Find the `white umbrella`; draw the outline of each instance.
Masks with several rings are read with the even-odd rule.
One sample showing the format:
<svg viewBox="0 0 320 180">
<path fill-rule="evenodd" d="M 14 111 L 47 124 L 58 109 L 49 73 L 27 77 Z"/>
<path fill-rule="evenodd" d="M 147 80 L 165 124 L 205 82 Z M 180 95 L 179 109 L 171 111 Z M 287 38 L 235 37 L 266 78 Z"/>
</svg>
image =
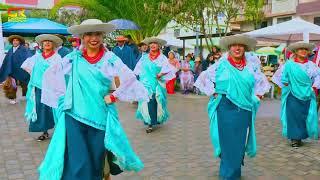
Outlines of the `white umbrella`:
<svg viewBox="0 0 320 180">
<path fill-rule="evenodd" d="M 246 33 L 245 34 L 263 41 L 283 42 L 290 43 L 290 42 L 303 41 L 307 42 L 312 41 L 320 41 L 320 26 L 314 24 L 303 20 L 299 18 L 297 18 L 289 21 L 288 21 L 271 26 Z"/>
</svg>

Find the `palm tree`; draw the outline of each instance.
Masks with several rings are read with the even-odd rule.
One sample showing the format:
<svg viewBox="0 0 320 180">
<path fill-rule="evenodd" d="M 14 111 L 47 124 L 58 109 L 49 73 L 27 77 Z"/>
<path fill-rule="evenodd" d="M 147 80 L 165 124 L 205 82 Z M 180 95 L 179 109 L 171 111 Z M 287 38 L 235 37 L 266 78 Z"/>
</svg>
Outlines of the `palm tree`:
<svg viewBox="0 0 320 180">
<path fill-rule="evenodd" d="M 59 8 L 70 5 L 74 6 L 78 6 L 82 8 L 90 13 L 92 18 L 96 18 L 100 19 L 105 22 L 109 21 L 113 19 L 119 19 L 119 18 L 131 20 L 141 27 L 141 29 L 137 31 L 131 31 L 125 32 L 131 35 L 136 42 L 140 42 L 142 40 L 146 37 L 155 36 L 159 34 L 160 32 L 167 24 L 172 18 L 174 14 L 161 13 L 160 8 L 167 3 L 171 2 L 171 0 L 161 0 L 163 1 L 155 0 L 116 0 L 118 1 L 110 0 L 61 0 L 52 10 L 52 14 L 56 15 Z"/>
</svg>

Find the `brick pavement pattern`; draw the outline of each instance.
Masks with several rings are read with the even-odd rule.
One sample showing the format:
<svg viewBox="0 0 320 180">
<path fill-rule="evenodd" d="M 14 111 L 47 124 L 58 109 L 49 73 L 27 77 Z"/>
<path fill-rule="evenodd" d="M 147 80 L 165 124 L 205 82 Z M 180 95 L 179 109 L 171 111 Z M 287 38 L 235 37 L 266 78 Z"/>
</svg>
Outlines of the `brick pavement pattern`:
<svg viewBox="0 0 320 180">
<path fill-rule="evenodd" d="M 218 179 L 219 169 L 219 159 L 213 157 L 213 148 L 209 136 L 208 118 L 206 111 L 208 97 L 191 95 L 185 96 L 178 94 L 169 97 L 169 108 L 171 113 L 171 117 L 167 124 L 157 129 L 152 134 L 146 134 L 142 123 L 134 119 L 136 106 L 128 103 L 120 103 L 117 105 L 120 113 L 120 120 L 128 135 L 134 148 L 145 164 L 145 168 L 139 173 L 126 172 L 112 178 L 112 180 L 214 180 Z M 261 104 L 256 123 L 257 140 L 259 151 L 255 159 L 245 158 L 245 165 L 242 170 L 242 179 L 247 180 L 313 180 L 320 179 L 320 142 L 308 140 L 303 147 L 296 149 L 291 148 L 289 142 L 281 136 L 281 129 L 278 116 L 279 112 L 280 104 L 279 100 L 270 100 L 266 99 Z M 3 92 L 0 92 L 0 180 L 5 180 L 9 179 L 34 180 L 38 178 L 37 172 L 37 168 L 44 156 L 49 141 L 43 142 L 36 142 L 35 139 L 39 134 L 35 133 L 29 133 L 28 128 L 23 118 L 25 102 L 23 101 L 15 105 L 10 105 L 4 97 Z"/>
</svg>

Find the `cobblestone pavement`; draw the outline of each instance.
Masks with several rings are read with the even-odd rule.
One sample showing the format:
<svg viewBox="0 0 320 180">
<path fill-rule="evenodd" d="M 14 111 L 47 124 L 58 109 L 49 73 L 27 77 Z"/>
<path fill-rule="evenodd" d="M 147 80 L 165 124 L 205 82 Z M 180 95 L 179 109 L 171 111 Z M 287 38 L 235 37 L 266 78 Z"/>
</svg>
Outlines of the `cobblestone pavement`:
<svg viewBox="0 0 320 180">
<path fill-rule="evenodd" d="M 115 180 L 205 180 L 209 179 L 214 180 L 218 179 L 219 165 L 219 159 L 213 158 L 213 149 L 209 138 L 208 117 L 207 119 L 206 109 L 208 98 L 203 96 L 184 96 L 179 94 L 169 97 L 169 106 L 171 113 L 171 117 L 167 124 L 159 128 L 150 134 L 146 134 L 142 123 L 134 119 L 135 105 L 126 103 L 118 103 L 120 113 L 121 121 L 129 137 L 134 148 L 145 164 L 145 168 L 139 173 L 126 172 L 111 178 Z M 262 102 L 256 123 L 257 139 L 259 150 L 256 158 L 253 159 L 245 158 L 245 165 L 242 170 L 242 179 L 247 180 L 285 180 L 289 179 L 296 180 L 304 179 L 309 180 L 316 179 L 320 179 L 320 145 L 319 141 L 307 141 L 304 146 L 298 149 L 292 149 L 287 140 L 281 137 L 281 130 L 278 117 L 280 105 L 278 100 L 266 100 Z M 0 92 L 0 180 L 13 179 L 19 179 L 32 180 L 37 179 L 37 167 L 41 161 L 47 148 L 48 142 L 36 142 L 35 139 L 39 134 L 35 133 L 31 134 L 28 131 L 27 126 L 23 119 L 23 115 L 25 104 L 24 100 L 15 105 L 10 105 L 4 97 L 2 92 Z"/>
</svg>

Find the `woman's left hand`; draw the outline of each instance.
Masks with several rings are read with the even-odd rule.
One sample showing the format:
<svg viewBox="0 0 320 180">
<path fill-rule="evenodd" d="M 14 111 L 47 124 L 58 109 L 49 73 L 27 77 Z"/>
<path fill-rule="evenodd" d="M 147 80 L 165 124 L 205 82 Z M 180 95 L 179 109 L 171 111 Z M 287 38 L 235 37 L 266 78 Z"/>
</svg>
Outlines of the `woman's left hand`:
<svg viewBox="0 0 320 180">
<path fill-rule="evenodd" d="M 106 95 L 104 98 L 105 103 L 107 104 L 111 104 L 112 102 L 110 95 Z"/>
<path fill-rule="evenodd" d="M 116 98 L 112 95 L 106 95 L 104 98 L 105 103 L 107 104 L 111 104 L 115 102 L 116 102 Z"/>
<path fill-rule="evenodd" d="M 164 74 L 161 73 L 157 74 L 157 79 L 160 79 L 163 75 Z"/>
</svg>

